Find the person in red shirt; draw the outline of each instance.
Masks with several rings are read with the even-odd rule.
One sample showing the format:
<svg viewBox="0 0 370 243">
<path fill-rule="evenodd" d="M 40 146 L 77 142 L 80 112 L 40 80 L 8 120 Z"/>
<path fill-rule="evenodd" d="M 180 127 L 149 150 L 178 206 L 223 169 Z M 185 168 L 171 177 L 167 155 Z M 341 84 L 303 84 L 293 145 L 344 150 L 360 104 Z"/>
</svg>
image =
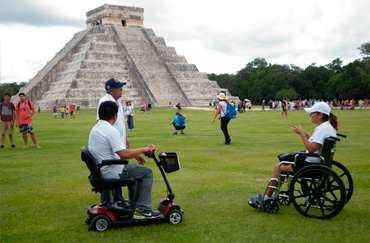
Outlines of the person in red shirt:
<svg viewBox="0 0 370 243">
<path fill-rule="evenodd" d="M 71 118 L 74 118 L 75 117 L 74 113 L 74 109 L 75 109 L 74 105 L 70 105 L 70 110 Z"/>
<path fill-rule="evenodd" d="M 1 130 L 1 149 L 5 148 L 4 143 L 5 145 L 5 135 L 7 130 L 9 137 L 11 145 L 11 148 L 15 148 L 15 146 L 13 140 L 13 130 L 15 118 L 15 109 L 14 104 L 10 101 L 11 97 L 9 93 L 5 93 L 3 97 L 5 101 L 0 104 L 0 110 Z"/>
<path fill-rule="evenodd" d="M 16 126 L 19 127 L 19 132 L 23 134 L 23 138 L 25 146 L 22 148 L 28 148 L 28 140 L 27 133 L 30 133 L 31 138 L 36 148 L 41 148 L 37 143 L 36 137 L 34 133 L 33 126 L 33 122 L 32 117 L 35 113 L 34 104 L 26 99 L 26 95 L 23 93 L 19 93 L 20 102 L 15 106 L 16 110 Z"/>
</svg>

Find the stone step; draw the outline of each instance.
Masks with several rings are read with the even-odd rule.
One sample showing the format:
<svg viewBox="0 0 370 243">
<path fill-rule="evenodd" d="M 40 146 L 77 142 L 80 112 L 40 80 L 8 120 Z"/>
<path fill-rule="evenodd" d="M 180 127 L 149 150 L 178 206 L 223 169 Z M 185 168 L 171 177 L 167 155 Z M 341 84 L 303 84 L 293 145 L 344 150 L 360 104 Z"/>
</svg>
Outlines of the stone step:
<svg viewBox="0 0 370 243">
<path fill-rule="evenodd" d="M 95 108 L 100 98 L 106 94 L 104 87 L 105 81 L 112 77 L 127 83 L 123 88 L 123 94 L 122 101 L 131 100 L 135 106 L 150 102 L 155 106 L 168 106 L 168 101 L 180 103 L 184 106 L 191 105 L 207 105 L 216 98 L 221 89 L 215 81 L 210 81 L 205 73 L 199 72 L 195 64 L 188 64 L 184 56 L 177 55 L 175 48 L 166 46 L 165 40 L 161 37 L 157 37 L 152 29 L 144 29 L 140 27 L 126 27 L 115 25 L 103 25 L 92 27 L 87 30 L 77 33 L 73 38 L 30 82 L 22 89 L 35 104 L 43 109 L 51 109 L 58 98 L 58 105 L 67 104 L 74 104 L 86 108 Z M 233 98 L 227 93 L 229 97 Z"/>
</svg>

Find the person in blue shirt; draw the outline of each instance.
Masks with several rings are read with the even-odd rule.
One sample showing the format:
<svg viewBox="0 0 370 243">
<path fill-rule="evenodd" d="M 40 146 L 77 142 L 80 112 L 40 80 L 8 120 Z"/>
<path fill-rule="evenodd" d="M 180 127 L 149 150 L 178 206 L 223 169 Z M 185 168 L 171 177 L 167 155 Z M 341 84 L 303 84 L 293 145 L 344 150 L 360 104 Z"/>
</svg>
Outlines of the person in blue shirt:
<svg viewBox="0 0 370 243">
<path fill-rule="evenodd" d="M 177 135 L 177 131 L 181 131 L 181 134 L 184 134 L 184 131 L 183 131 L 186 127 L 185 121 L 186 117 L 185 116 L 180 114 L 180 112 L 176 112 L 175 116 L 170 123 L 170 125 L 173 125 L 174 131 L 173 135 Z"/>
</svg>

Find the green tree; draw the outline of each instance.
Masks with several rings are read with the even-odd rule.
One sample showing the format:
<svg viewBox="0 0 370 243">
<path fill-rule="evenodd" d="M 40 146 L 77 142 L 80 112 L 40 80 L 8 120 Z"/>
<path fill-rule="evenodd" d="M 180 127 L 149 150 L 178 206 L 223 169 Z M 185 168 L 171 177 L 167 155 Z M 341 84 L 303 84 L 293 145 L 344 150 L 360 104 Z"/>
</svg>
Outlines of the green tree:
<svg viewBox="0 0 370 243">
<path fill-rule="evenodd" d="M 208 74 L 208 78 L 211 80 L 217 81 L 218 85 L 222 88 L 227 88 L 231 94 L 232 95 L 237 95 L 238 93 L 235 88 L 235 75 L 226 74 L 222 74 L 216 75 L 218 74 L 210 73 L 212 74 Z"/>
<path fill-rule="evenodd" d="M 242 69 L 238 71 L 236 75 L 230 74 L 219 74 L 219 75 L 212 73 L 207 75 L 210 80 L 214 80 L 217 81 L 218 85 L 223 88 L 227 88 L 232 95 L 237 96 L 239 95 L 240 99 L 240 92 L 242 85 L 244 81 L 248 81 L 250 79 L 251 75 L 255 74 L 269 66 L 269 65 L 264 58 L 257 58 L 250 62 Z"/>
<path fill-rule="evenodd" d="M 332 63 L 326 65 L 326 69 L 327 68 L 334 73 L 339 73 L 342 69 L 342 62 L 340 58 L 338 58 L 334 60 L 333 59 Z"/>
<path fill-rule="evenodd" d="M 14 83 L 8 83 L 0 84 L 0 100 L 3 100 L 3 97 L 5 93 L 9 93 L 12 96 L 18 93 L 19 90 L 27 84 L 26 82 L 22 82 L 19 84 L 18 85 L 15 81 Z"/>
<path fill-rule="evenodd" d="M 346 99 L 350 99 L 354 98 L 356 100 L 361 99 L 368 98 L 370 93 L 370 61 L 360 60 L 356 60 L 343 67 L 342 73 L 338 74 L 334 76 L 329 80 L 328 87 L 326 93 L 329 99 L 337 98 L 341 100 Z"/>
<path fill-rule="evenodd" d="M 280 100 L 287 99 L 291 100 L 295 100 L 298 99 L 299 95 L 297 94 L 293 88 L 288 88 L 290 89 L 283 89 L 279 90 L 276 94 L 275 99 Z"/>
<path fill-rule="evenodd" d="M 362 46 L 356 49 L 360 50 L 360 54 L 365 56 L 365 60 L 366 59 L 370 57 L 370 42 L 366 42 L 368 43 L 364 43 L 361 45 Z"/>
<path fill-rule="evenodd" d="M 242 99 L 246 98 L 251 99 L 254 103 L 258 103 L 263 100 L 274 99 L 279 90 L 286 89 L 290 89 L 291 87 L 290 83 L 293 83 L 296 76 L 295 72 L 292 72 L 289 66 L 285 65 L 279 65 L 275 64 L 264 69 L 256 74 L 252 75 L 249 81 L 245 81 L 242 86 L 241 91 L 239 97 Z"/>
<path fill-rule="evenodd" d="M 303 98 L 309 98 L 326 99 L 325 92 L 327 84 L 334 73 L 324 66 L 317 67 L 313 64 L 308 66 L 295 81 L 292 85 L 298 94 Z"/>
<path fill-rule="evenodd" d="M 252 61 L 246 64 L 246 66 L 244 68 L 237 72 L 236 79 L 236 84 L 238 87 L 238 94 L 240 99 L 242 99 L 242 96 L 240 92 L 241 92 L 242 86 L 244 82 L 248 82 L 253 74 L 256 74 L 268 67 L 271 64 L 268 64 L 264 58 L 257 58 Z"/>
</svg>

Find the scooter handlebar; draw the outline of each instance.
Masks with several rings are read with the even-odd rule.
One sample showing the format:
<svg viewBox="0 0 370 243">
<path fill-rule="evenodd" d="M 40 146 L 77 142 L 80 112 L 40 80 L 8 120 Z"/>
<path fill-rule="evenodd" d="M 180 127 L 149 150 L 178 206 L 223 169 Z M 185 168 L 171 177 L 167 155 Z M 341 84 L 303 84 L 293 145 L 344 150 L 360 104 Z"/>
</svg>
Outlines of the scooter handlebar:
<svg viewBox="0 0 370 243">
<path fill-rule="evenodd" d="M 152 154 L 151 152 L 145 152 L 145 156 L 150 157 L 152 157 L 153 156 L 156 149 L 156 147 L 152 144 L 148 147 L 152 150 Z"/>
</svg>

